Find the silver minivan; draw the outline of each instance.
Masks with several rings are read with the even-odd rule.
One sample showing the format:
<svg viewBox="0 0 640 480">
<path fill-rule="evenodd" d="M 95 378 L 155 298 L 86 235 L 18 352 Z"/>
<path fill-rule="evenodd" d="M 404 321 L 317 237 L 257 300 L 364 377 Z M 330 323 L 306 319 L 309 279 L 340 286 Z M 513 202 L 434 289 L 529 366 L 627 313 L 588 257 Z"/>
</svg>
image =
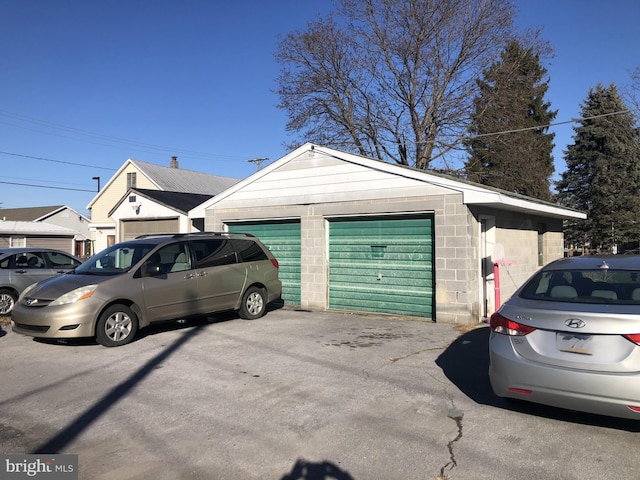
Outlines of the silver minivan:
<svg viewBox="0 0 640 480">
<path fill-rule="evenodd" d="M 119 346 L 130 342 L 138 330 L 153 323 L 231 310 L 236 310 L 243 319 L 255 319 L 264 315 L 268 304 L 280 299 L 282 286 L 278 276 L 279 263 L 267 248 L 255 237 L 249 234 L 204 233 L 146 236 L 116 244 L 96 254 L 67 275 L 42 281 L 25 289 L 12 312 L 13 330 L 18 333 L 43 338 L 63 338 L 94 337 L 103 346 Z"/>
</svg>

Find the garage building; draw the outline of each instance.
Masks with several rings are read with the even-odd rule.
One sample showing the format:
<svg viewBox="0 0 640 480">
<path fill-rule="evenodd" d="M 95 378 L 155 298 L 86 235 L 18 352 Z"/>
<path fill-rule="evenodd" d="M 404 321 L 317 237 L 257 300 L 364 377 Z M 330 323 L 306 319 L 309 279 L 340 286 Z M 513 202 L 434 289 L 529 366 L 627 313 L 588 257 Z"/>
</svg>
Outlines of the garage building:
<svg viewBox="0 0 640 480">
<path fill-rule="evenodd" d="M 263 240 L 279 260 L 285 302 L 302 308 L 381 313 L 416 317 L 451 323 L 471 323 L 481 321 L 493 312 L 497 301 L 503 300 L 543 264 L 563 256 L 563 220 L 585 218 L 583 213 L 541 201 L 446 176 L 371 159 L 311 144 L 306 144 L 190 211 L 189 218 L 205 217 L 205 229 L 254 233 Z"/>
</svg>

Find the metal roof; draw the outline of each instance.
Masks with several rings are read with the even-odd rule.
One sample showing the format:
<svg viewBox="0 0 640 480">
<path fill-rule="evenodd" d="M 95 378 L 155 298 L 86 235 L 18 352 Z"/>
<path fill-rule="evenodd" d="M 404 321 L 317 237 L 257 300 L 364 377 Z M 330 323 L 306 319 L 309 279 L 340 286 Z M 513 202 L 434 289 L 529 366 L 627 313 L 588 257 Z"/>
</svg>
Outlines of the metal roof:
<svg viewBox="0 0 640 480">
<path fill-rule="evenodd" d="M 137 160 L 130 160 L 141 172 L 157 184 L 161 190 L 177 192 L 216 195 L 220 193 L 241 180 L 235 178 L 225 177 L 177 168 L 166 167 Z"/>
<path fill-rule="evenodd" d="M 71 229 L 43 222 L 15 221 L 0 221 L 0 234 L 37 234 L 74 236 L 76 232 Z"/>
</svg>

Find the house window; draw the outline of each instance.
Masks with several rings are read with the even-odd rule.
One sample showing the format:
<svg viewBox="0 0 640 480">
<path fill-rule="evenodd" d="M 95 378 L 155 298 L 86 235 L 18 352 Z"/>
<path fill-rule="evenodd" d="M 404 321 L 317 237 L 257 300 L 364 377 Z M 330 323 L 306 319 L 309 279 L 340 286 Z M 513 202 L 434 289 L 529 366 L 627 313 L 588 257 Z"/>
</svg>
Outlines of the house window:
<svg viewBox="0 0 640 480">
<path fill-rule="evenodd" d="M 138 200 L 137 199 L 136 195 L 133 195 L 129 196 L 129 200 L 128 198 L 129 203 L 134 203 Z"/>
<path fill-rule="evenodd" d="M 13 236 L 9 238 L 10 247 L 26 247 L 26 236 L 21 236 L 13 237 Z"/>
<path fill-rule="evenodd" d="M 134 188 L 136 188 L 136 173 L 134 172 L 130 173 L 127 173 L 127 189 Z"/>
</svg>

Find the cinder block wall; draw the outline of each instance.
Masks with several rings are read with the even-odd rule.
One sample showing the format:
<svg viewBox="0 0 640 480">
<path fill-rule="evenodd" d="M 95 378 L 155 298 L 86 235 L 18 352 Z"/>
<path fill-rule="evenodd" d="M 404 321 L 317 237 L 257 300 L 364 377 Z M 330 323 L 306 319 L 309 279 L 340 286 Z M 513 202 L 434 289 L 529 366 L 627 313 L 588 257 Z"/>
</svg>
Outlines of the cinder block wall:
<svg viewBox="0 0 640 480">
<path fill-rule="evenodd" d="M 516 261 L 502 272 L 502 299 L 508 298 L 519 285 L 538 269 L 538 227 L 544 222 L 548 232 L 544 234 L 545 260 L 549 261 L 562 255 L 562 223 L 520 214 L 489 209 L 471 211 L 462 201 L 462 194 L 426 195 L 364 201 L 353 201 L 304 205 L 294 205 L 219 209 L 207 212 L 205 228 L 209 230 L 222 230 L 227 222 L 284 219 L 295 219 L 301 221 L 301 307 L 311 309 L 328 309 L 328 219 L 348 215 L 367 215 L 417 213 L 433 213 L 435 222 L 435 292 L 436 314 L 433 320 L 445 323 L 474 323 L 481 320 L 482 284 L 480 265 L 479 213 L 496 216 L 496 241 L 505 245 L 505 257 Z"/>
</svg>

